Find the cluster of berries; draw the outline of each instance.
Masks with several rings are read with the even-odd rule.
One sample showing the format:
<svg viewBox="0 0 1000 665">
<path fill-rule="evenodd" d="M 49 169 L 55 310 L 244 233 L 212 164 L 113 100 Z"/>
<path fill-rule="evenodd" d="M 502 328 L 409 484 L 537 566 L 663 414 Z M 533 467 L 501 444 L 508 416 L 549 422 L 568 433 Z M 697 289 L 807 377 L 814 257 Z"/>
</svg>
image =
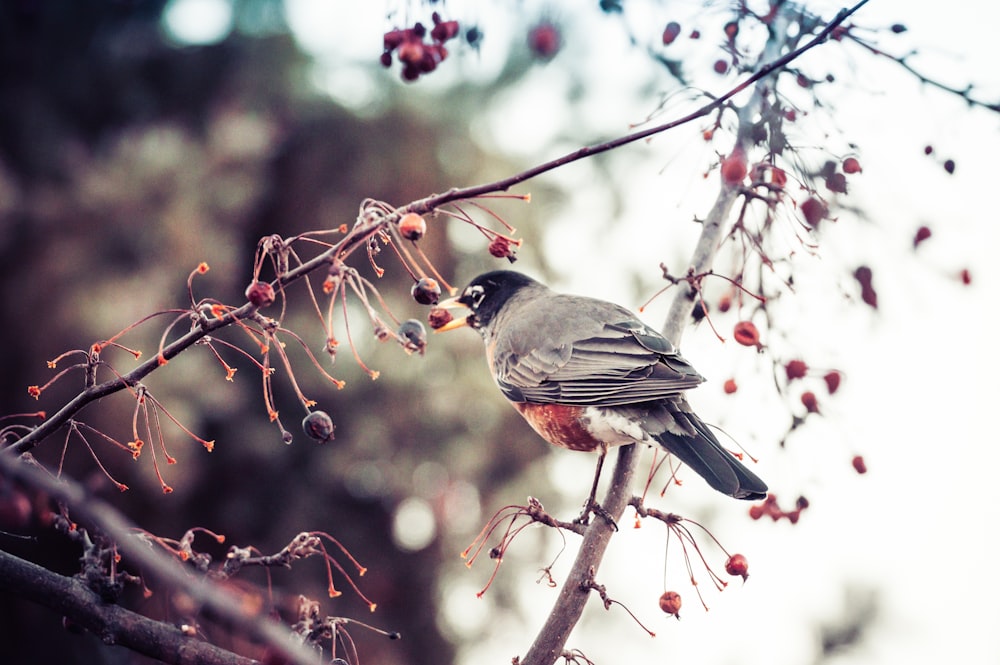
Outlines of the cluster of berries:
<svg viewBox="0 0 1000 665">
<path fill-rule="evenodd" d="M 387 68 L 391 66 L 394 52 L 403 66 L 401 76 L 404 81 L 415 81 L 421 75 L 434 71 L 437 67 L 449 54 L 443 43 L 457 36 L 459 29 L 458 21 L 444 21 L 436 11 L 432 16 L 434 26 L 429 30 L 420 22 L 415 22 L 412 28 L 390 30 L 383 35 L 384 50 L 381 56 L 381 64 Z"/>
</svg>

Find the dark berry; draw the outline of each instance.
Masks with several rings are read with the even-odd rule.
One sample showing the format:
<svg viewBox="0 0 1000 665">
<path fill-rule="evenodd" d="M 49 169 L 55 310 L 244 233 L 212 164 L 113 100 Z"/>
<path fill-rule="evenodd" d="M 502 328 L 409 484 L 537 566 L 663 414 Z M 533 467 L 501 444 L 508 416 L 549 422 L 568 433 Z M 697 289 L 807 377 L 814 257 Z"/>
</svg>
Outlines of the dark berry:
<svg viewBox="0 0 1000 665">
<path fill-rule="evenodd" d="M 424 326 L 419 320 L 413 319 L 409 319 L 401 324 L 397 332 L 400 338 L 402 338 L 404 348 L 409 352 L 417 352 L 423 355 L 426 345 L 426 331 Z"/>
<path fill-rule="evenodd" d="M 307 436 L 320 443 L 326 443 L 334 439 L 334 434 L 335 426 L 330 416 L 324 411 L 318 410 L 310 413 L 302 420 L 302 427 Z"/>
<path fill-rule="evenodd" d="M 411 294 L 415 301 L 423 305 L 434 305 L 438 303 L 441 295 L 441 290 L 437 281 L 431 278 L 425 277 L 418 280 L 411 289 Z"/>
</svg>

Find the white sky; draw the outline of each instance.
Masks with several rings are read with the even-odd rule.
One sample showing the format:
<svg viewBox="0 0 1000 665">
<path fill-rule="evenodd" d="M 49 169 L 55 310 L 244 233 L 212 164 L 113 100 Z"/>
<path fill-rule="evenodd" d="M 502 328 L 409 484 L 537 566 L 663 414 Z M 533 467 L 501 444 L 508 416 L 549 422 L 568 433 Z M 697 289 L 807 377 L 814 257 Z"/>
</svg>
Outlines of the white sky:
<svg viewBox="0 0 1000 665">
<path fill-rule="evenodd" d="M 822 402 L 827 415 L 790 439 L 789 450 L 778 454 L 767 441 L 786 425 L 780 411 L 751 397 L 772 392 L 767 361 L 716 341 L 704 325 L 684 338 L 684 354 L 711 380 L 692 397 L 703 416 L 723 425 L 762 458 L 759 471 L 784 498 L 804 492 L 813 503 L 799 525 L 753 523 L 743 517 L 746 505 L 691 490 L 679 494 L 669 510 L 715 511 L 713 531 L 728 545 L 751 558 L 751 580 L 719 594 L 702 583 L 711 612 L 703 612 L 677 567 L 670 575 L 686 601 L 682 621 L 666 621 L 654 606 L 661 587 L 663 532 L 654 524 L 620 533 L 602 568 L 600 580 L 660 635 L 650 640 L 618 607 L 605 617 L 596 600 L 570 642 L 598 663 L 760 663 L 798 665 L 813 658 L 813 630 L 819 621 L 834 620 L 856 601 L 845 594 L 845 583 L 876 591 L 880 612 L 861 646 L 834 659 L 845 665 L 903 662 L 919 665 L 955 660 L 971 665 L 1000 663 L 1000 584 L 994 571 L 1000 508 L 994 490 L 1000 462 L 994 414 L 1000 365 L 992 342 L 998 320 L 990 301 L 999 282 L 1000 219 L 995 202 L 1000 115 L 967 109 L 960 101 L 912 84 L 893 66 L 875 66 L 854 49 L 846 64 L 832 64 L 856 91 L 844 90 L 829 126 L 858 144 L 864 173 L 851 179 L 851 202 L 870 212 L 870 223 L 845 217 L 824 232 L 821 258 L 802 261 L 799 303 L 789 309 L 796 336 L 776 345 L 786 353 L 821 359 L 844 371 L 847 378 L 836 399 Z M 708 196 L 698 174 L 711 162 L 711 150 L 676 133 L 635 149 L 618 166 L 635 186 L 614 234 L 602 234 L 610 206 L 604 194 L 584 192 L 566 210 L 554 211 L 547 257 L 564 279 L 558 286 L 635 306 L 627 279 L 614 280 L 605 270 L 579 271 L 582 256 L 596 256 L 603 265 L 645 266 L 652 291 L 659 261 L 687 254 L 686 248 L 666 257 L 663 248 L 690 240 L 692 224 L 649 225 L 664 216 L 682 220 L 706 213 Z M 1000 11 L 996 3 L 961 1 L 949 4 L 874 0 L 856 18 L 868 26 L 903 22 L 911 29 L 898 43 L 920 47 L 925 71 L 960 86 L 970 82 L 993 87 L 982 96 L 1000 100 L 995 47 Z M 387 77 L 373 80 L 349 63 L 377 57 L 386 14 L 383 3 L 289 0 L 289 21 L 303 45 L 338 66 L 318 70 L 316 80 L 339 100 L 358 105 L 377 104 Z M 522 592 L 525 617 L 498 616 L 472 594 L 490 572 L 485 565 L 446 583 L 445 619 L 466 623 L 466 630 L 489 625 L 489 637 L 462 646 L 460 665 L 504 661 L 523 650 L 555 598 L 555 591 L 514 576 L 512 565 L 497 583 Z M 550 121 L 536 109 L 558 108 L 566 94 L 557 77 L 543 70 L 527 78 L 534 105 L 528 107 L 524 91 L 512 93 L 506 105 L 487 112 L 474 137 L 520 152 L 558 132 L 567 112 Z M 647 115 L 653 104 L 621 103 L 629 98 L 623 41 L 602 37 L 587 44 L 595 89 L 574 112 L 600 132 L 616 132 Z M 489 76 L 508 29 L 500 4 L 447 3 L 460 17 L 471 10 L 490 31 L 481 56 L 457 56 L 418 86 L 445 87 L 452 76 Z M 838 297 L 838 288 L 854 293 L 849 278 L 830 286 L 829 269 L 861 263 L 873 265 L 881 310 L 875 315 Z M 555 480 L 590 476 L 591 459 L 555 453 L 546 461 Z M 952 178 L 919 151 L 926 142 L 958 164 Z M 525 545 L 525 560 L 543 566 L 559 547 L 554 537 L 537 553 Z M 809 64 L 840 62 L 846 51 L 831 44 L 812 54 Z M 907 244 L 919 224 L 930 225 L 935 235 L 915 254 Z M 722 398 L 720 383 L 734 373 L 740 377 L 740 399 Z M 848 465 L 853 452 L 865 454 L 870 474 L 856 477 Z M 964 266 L 973 273 L 973 286 L 963 288 L 953 277 Z M 590 169 L 580 164 L 555 177 L 580 178 Z M 176 17 L 195 0 L 175 0 Z M 662 311 L 653 306 L 646 318 L 655 325 Z M 571 3 L 563 2 L 557 15 L 566 19 Z M 528 14 L 540 3 L 519 3 Z M 539 162 L 554 154 L 524 157 Z"/>
</svg>

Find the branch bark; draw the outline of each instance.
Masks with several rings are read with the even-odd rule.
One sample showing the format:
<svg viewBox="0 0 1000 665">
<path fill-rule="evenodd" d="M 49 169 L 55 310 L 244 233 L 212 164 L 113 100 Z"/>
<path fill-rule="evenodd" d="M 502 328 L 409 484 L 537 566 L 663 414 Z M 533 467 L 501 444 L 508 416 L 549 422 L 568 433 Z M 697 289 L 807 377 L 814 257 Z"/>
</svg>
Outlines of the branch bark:
<svg viewBox="0 0 1000 665">
<path fill-rule="evenodd" d="M 179 628 L 146 617 L 116 605 L 105 603 L 80 580 L 64 576 L 0 550 L 0 590 L 49 608 L 97 636 L 107 645 L 119 645 L 163 662 L 190 665 L 254 665 L 257 661 L 231 652 L 194 637 L 186 636 Z"/>
<path fill-rule="evenodd" d="M 284 625 L 242 605 L 238 598 L 208 580 L 192 575 L 176 560 L 135 536 L 136 527 L 108 504 L 88 494 L 79 484 L 56 478 L 33 463 L 28 463 L 3 449 L 0 453 L 0 473 L 14 482 L 42 490 L 52 499 L 69 507 L 75 519 L 85 526 L 103 532 L 115 542 L 122 554 L 173 593 L 182 593 L 205 616 L 269 646 L 281 658 L 296 665 L 318 665 L 318 657 L 301 645 L 301 640 Z M 123 613 L 123 609 L 112 610 L 95 596 L 87 598 L 74 587 L 66 588 L 77 593 L 72 600 L 72 607 L 82 613 L 77 622 L 86 627 L 96 626 L 100 637 L 117 636 L 104 621 L 108 618 L 115 617 L 131 621 L 135 617 Z M 131 640 L 141 633 L 155 642 L 167 639 L 163 632 L 149 631 L 149 624 L 133 621 L 133 629 L 121 633 L 120 638 Z M 189 661 L 178 659 L 166 661 L 181 664 Z M 166 652 L 180 657 L 185 651 Z"/>
</svg>

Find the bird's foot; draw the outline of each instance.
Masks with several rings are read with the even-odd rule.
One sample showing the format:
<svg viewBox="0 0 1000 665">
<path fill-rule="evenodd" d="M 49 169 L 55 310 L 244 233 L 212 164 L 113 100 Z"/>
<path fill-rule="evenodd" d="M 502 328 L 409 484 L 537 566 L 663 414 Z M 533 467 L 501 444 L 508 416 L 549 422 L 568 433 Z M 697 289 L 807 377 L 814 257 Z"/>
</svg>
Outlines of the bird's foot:
<svg viewBox="0 0 1000 665">
<path fill-rule="evenodd" d="M 591 513 L 603 519 L 616 531 L 618 531 L 618 526 L 616 521 L 612 515 L 598 503 L 595 499 L 589 498 L 580 515 L 572 521 L 574 524 L 589 525 Z"/>
</svg>

